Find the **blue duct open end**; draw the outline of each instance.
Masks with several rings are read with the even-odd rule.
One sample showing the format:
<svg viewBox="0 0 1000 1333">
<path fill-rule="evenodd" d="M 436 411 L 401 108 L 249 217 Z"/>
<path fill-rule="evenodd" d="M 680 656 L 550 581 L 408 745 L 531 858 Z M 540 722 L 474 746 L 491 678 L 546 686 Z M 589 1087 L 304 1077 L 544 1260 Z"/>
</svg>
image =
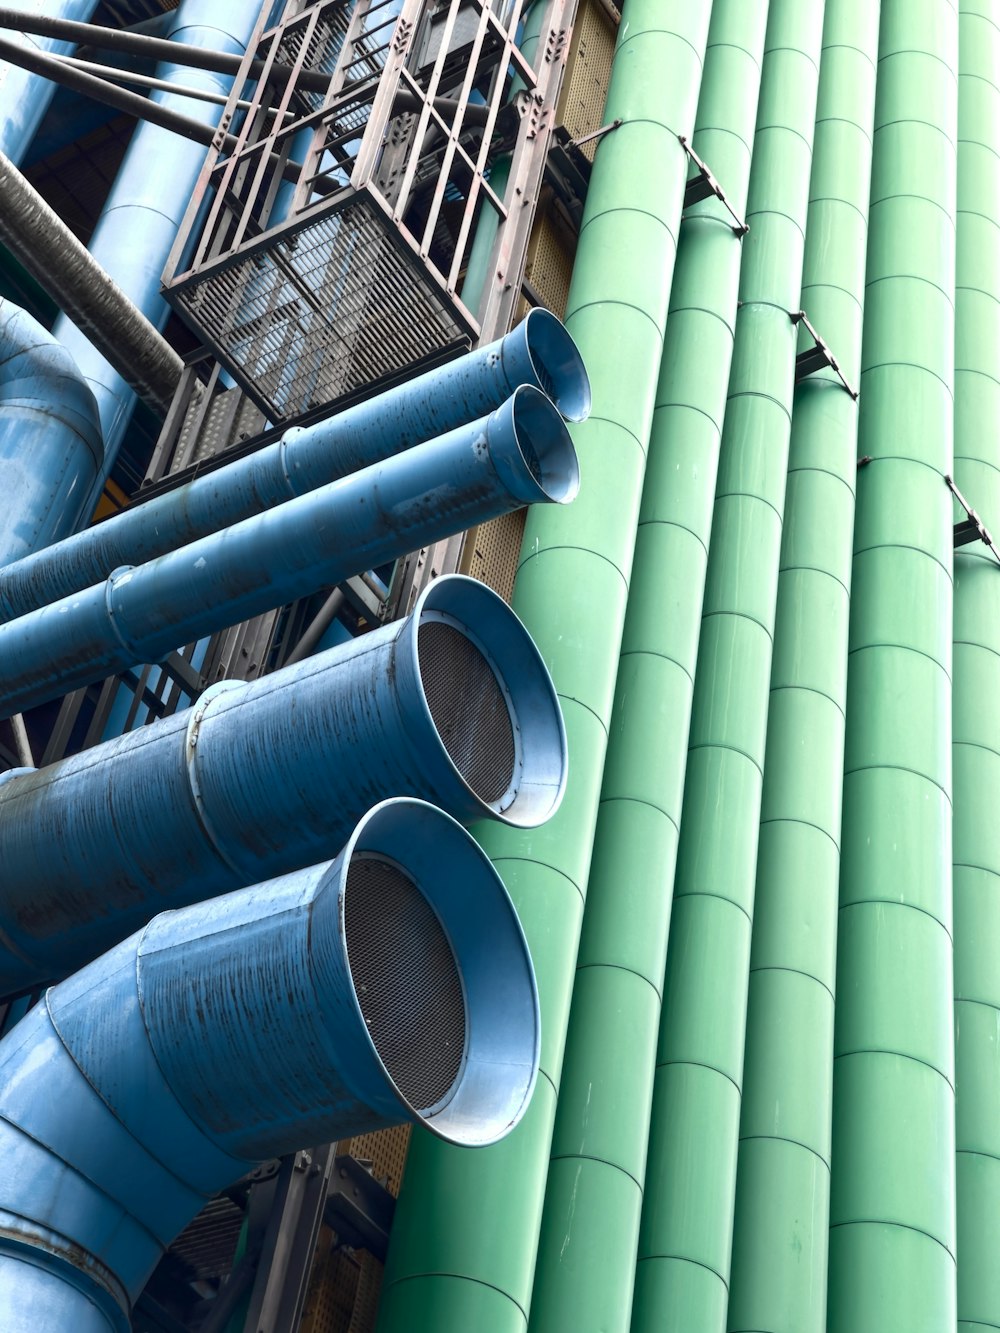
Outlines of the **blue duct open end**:
<svg viewBox="0 0 1000 1333">
<path fill-rule="evenodd" d="M 515 341 L 510 335 L 502 347 L 505 371 L 510 384 L 527 383 L 537 384 L 551 399 L 566 420 L 577 422 L 587 419 L 591 406 L 591 389 L 584 362 L 573 339 L 559 319 L 546 309 L 539 307 L 530 310 L 524 321 L 513 333 L 524 335 Z"/>
<path fill-rule="evenodd" d="M 506 1135 L 528 1106 L 537 1073 L 540 1039 L 538 999 L 527 945 L 502 881 L 475 840 L 450 817 L 423 802 L 394 798 L 367 813 L 336 860 L 184 909 L 168 912 L 48 993 L 0 1044 L 0 1327 L 7 1333 L 122 1333 L 129 1309 L 166 1247 L 209 1198 L 263 1158 L 412 1120 L 457 1146 L 484 1146 Z"/>
<path fill-rule="evenodd" d="M 550 818 L 562 801 L 568 768 L 565 728 L 555 687 L 536 646 L 513 611 L 497 596 L 473 579 L 453 575 L 430 584 L 418 600 L 397 647 L 399 668 L 413 674 L 442 750 L 435 757 L 436 767 L 451 764 L 454 776 L 468 794 L 464 802 L 456 795 L 439 799 L 467 822 L 481 816 L 519 827 L 535 827 Z"/>
<path fill-rule="evenodd" d="M 561 422 L 556 426 L 551 400 L 538 389 L 522 385 L 500 411 L 511 415 L 510 430 L 520 455 L 517 459 L 509 448 L 491 449 L 494 466 L 502 481 L 527 504 L 550 502 L 564 504 L 574 499 L 579 489 L 580 475 L 578 458 L 569 433 Z M 502 438 L 508 438 L 508 431 L 503 431 Z"/>
</svg>

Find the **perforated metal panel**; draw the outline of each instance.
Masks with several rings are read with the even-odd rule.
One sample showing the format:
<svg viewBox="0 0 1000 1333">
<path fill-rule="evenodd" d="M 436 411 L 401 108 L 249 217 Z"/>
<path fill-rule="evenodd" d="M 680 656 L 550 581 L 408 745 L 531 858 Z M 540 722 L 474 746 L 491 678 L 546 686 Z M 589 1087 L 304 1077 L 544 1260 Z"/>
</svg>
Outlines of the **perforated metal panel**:
<svg viewBox="0 0 1000 1333">
<path fill-rule="evenodd" d="M 427 1109 L 441 1100 L 453 1087 L 464 1053 L 466 1025 L 465 1001 L 456 959 L 436 913 L 411 879 L 393 864 L 373 855 L 360 853 L 353 859 L 348 872 L 345 900 L 346 945 L 355 990 L 372 1042 L 399 1091 L 417 1109 Z"/>
<path fill-rule="evenodd" d="M 401 247 L 390 223 L 371 199 L 362 198 L 272 240 L 265 246 L 213 266 L 175 288 L 171 298 L 192 325 L 221 353 L 244 387 L 273 421 L 294 417 L 398 373 L 422 357 L 458 344 L 468 333 L 446 305 L 436 285 Z"/>
<path fill-rule="evenodd" d="M 513 731 L 506 700 L 492 668 L 475 644 L 455 627 L 439 621 L 423 621 L 418 630 L 418 655 L 421 680 L 432 717 L 451 759 L 475 793 L 486 803 L 498 800 L 508 789 L 514 774 L 515 754 Z"/>
<path fill-rule="evenodd" d="M 573 31 L 566 77 L 556 119 L 567 128 L 575 139 L 601 128 L 616 39 L 615 27 L 608 15 L 594 0 L 582 0 Z M 593 161 L 599 141 L 592 141 L 581 149 Z"/>
</svg>

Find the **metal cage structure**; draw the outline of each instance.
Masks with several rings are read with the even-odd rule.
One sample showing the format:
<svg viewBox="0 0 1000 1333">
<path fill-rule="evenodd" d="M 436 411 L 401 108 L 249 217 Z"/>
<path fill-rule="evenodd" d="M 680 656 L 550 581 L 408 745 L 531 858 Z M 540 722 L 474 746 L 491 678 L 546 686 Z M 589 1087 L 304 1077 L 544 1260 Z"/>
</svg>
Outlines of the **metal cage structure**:
<svg viewBox="0 0 1000 1333">
<path fill-rule="evenodd" d="M 518 50 L 524 0 L 321 0 L 309 5 L 289 4 L 273 25 L 265 12 L 233 88 L 216 146 L 210 153 L 164 277 L 167 297 L 271 422 L 285 423 L 396 378 L 412 367 L 505 328 L 516 293 L 508 277 L 523 266 L 534 196 L 543 167 L 547 123 L 565 60 L 564 2 L 550 6 L 538 72 Z M 489 253 L 486 281 L 467 279 L 474 247 Z"/>
</svg>

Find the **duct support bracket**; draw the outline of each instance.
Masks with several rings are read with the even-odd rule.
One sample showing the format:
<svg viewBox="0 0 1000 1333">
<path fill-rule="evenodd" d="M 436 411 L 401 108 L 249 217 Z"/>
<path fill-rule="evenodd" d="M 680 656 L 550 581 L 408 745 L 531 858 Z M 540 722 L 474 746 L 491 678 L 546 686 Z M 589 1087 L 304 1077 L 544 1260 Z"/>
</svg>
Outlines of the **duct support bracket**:
<svg viewBox="0 0 1000 1333">
<path fill-rule="evenodd" d="M 714 195 L 723 205 L 733 219 L 733 232 L 740 237 L 745 236 L 750 230 L 749 225 L 737 215 L 720 183 L 684 135 L 677 135 L 678 140 L 689 159 L 695 166 L 696 174 L 688 179 L 685 190 L 683 206 L 685 210 Z"/>
<path fill-rule="evenodd" d="M 817 371 L 828 368 L 833 370 L 852 399 L 858 401 L 859 391 L 853 388 L 844 374 L 837 359 L 828 345 L 812 324 L 804 310 L 789 313 L 793 324 L 801 323 L 813 341 L 813 347 L 807 348 L 797 355 L 795 365 L 795 383 L 797 384 Z"/>
<path fill-rule="evenodd" d="M 336 1157 L 325 1207 L 324 1220 L 337 1235 L 339 1243 L 367 1250 L 381 1262 L 385 1262 L 390 1231 L 396 1202 L 383 1181 L 373 1176 L 372 1162 L 342 1153 Z"/>
<path fill-rule="evenodd" d="M 953 544 L 956 549 L 977 540 L 982 541 L 1000 564 L 1000 554 L 989 531 L 976 511 L 968 502 L 949 474 L 945 474 L 944 479 L 953 496 L 966 513 L 966 519 L 954 524 Z"/>
</svg>

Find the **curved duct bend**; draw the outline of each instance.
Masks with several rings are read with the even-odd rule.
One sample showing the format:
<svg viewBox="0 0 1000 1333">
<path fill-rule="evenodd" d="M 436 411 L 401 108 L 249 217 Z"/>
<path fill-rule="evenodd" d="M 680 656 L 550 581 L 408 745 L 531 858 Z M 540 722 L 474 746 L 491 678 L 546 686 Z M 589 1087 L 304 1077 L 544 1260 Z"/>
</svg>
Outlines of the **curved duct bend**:
<svg viewBox="0 0 1000 1333">
<path fill-rule="evenodd" d="M 81 517 L 103 457 L 103 447 L 95 399 L 69 353 L 45 329 L 21 309 L 0 298 L 0 467 L 4 480 L 4 503 L 0 526 L 0 565 L 16 560 L 71 531 Z"/>
<path fill-rule="evenodd" d="M 338 851 L 355 820 L 370 806 L 392 794 L 429 799 L 466 824 L 487 817 L 521 828 L 541 825 L 560 806 L 566 777 L 566 740 L 558 698 L 538 651 L 516 616 L 497 595 L 476 581 L 459 575 L 441 577 L 425 589 L 409 617 L 251 683 L 220 682 L 196 706 L 36 772 L 16 771 L 0 782 L 0 843 L 4 853 L 0 886 L 0 995 L 25 989 L 80 966 L 158 912 L 328 859 Z"/>
<path fill-rule="evenodd" d="M 172 649 L 228 625 L 235 624 L 525 504 L 570 501 L 577 491 L 579 474 L 573 443 L 558 411 L 539 390 L 521 386 L 502 408 L 485 418 L 135 568 L 117 569 L 106 581 L 0 626 L 0 716 L 7 716 L 137 664 L 158 661 Z"/>
<path fill-rule="evenodd" d="M 129 1309 L 167 1245 L 213 1195 L 262 1160 L 306 1146 L 413 1120 L 451 1144 L 478 1146 L 499 1140 L 518 1122 L 530 1099 L 538 1064 L 539 1016 L 532 966 L 517 917 L 498 875 L 472 837 L 445 814 L 421 802 L 393 799 L 368 812 L 337 860 L 163 916 L 48 994 L 0 1045 L 0 1327 L 10 1333 L 127 1333 Z"/>
<path fill-rule="evenodd" d="M 28 559 L 0 574 L 0 606 L 7 618 L 15 618 L 104 579 L 115 568 L 152 559 L 457 428 L 500 407 L 523 386 L 545 392 L 563 417 L 576 422 L 586 417 L 591 403 L 588 376 L 574 341 L 556 317 L 537 307 L 512 331 L 499 340 L 306 428 L 292 427 L 280 439 L 254 453 L 122 513 Z"/>
</svg>

